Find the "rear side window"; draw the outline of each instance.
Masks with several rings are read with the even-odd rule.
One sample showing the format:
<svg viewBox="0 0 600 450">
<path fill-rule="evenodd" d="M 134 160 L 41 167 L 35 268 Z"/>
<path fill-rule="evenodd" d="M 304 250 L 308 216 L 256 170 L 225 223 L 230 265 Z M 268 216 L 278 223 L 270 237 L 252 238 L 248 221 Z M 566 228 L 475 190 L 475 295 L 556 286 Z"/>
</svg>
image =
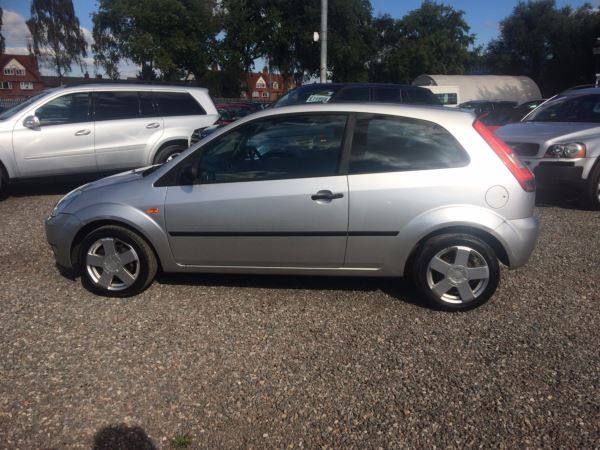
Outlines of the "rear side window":
<svg viewBox="0 0 600 450">
<path fill-rule="evenodd" d="M 158 104 L 159 112 L 161 116 L 175 116 L 198 115 L 204 115 L 207 113 L 204 109 L 189 93 L 181 92 L 155 92 L 155 96 Z"/>
<path fill-rule="evenodd" d="M 392 88 L 378 87 L 373 89 L 373 101 L 383 103 L 402 103 L 401 92 L 399 88 Z"/>
<path fill-rule="evenodd" d="M 354 134 L 349 167 L 349 174 L 378 173 L 438 169 L 460 167 L 469 164 L 469 158 L 465 151 L 454 137 L 442 127 L 432 122 L 416 119 L 392 116 L 360 114 L 357 118 Z"/>
<path fill-rule="evenodd" d="M 140 117 L 138 94 L 136 91 L 116 91 L 114 92 L 94 92 L 94 99 L 95 120 L 98 121 L 136 118 Z"/>
<path fill-rule="evenodd" d="M 414 88 L 412 89 L 406 89 L 404 93 L 406 97 L 405 101 L 412 104 L 435 105 L 441 105 L 440 100 L 429 90 L 425 88 Z"/>
<path fill-rule="evenodd" d="M 361 102 L 359 103 L 369 102 L 369 87 L 350 87 L 342 89 L 335 97 L 334 100 L 337 103 L 342 103 Z"/>
</svg>

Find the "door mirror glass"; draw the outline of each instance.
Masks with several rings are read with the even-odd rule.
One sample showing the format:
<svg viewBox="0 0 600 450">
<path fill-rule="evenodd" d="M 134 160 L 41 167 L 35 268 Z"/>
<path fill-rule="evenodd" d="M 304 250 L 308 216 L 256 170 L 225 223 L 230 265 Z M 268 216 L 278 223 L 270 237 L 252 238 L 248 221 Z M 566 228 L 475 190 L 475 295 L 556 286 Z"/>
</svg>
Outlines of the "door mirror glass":
<svg viewBox="0 0 600 450">
<path fill-rule="evenodd" d="M 40 127 L 40 121 L 38 117 L 34 115 L 30 116 L 28 116 L 24 119 L 23 124 L 24 127 L 31 129 L 36 129 Z"/>
</svg>

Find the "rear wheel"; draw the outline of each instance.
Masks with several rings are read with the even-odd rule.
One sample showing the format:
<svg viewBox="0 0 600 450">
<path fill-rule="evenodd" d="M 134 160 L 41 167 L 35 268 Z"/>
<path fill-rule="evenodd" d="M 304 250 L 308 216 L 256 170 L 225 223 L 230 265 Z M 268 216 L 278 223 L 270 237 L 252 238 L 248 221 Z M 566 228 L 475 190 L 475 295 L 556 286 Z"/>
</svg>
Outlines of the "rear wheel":
<svg viewBox="0 0 600 450">
<path fill-rule="evenodd" d="M 8 175 L 2 163 L 0 163 L 0 194 L 1 194 L 5 193 L 8 183 L 9 180 Z"/>
<path fill-rule="evenodd" d="M 600 209 L 600 162 L 597 162 L 588 179 L 587 192 L 587 202 L 589 207 L 595 210 Z"/>
<path fill-rule="evenodd" d="M 465 234 L 444 234 L 430 239 L 423 246 L 416 259 L 413 274 L 417 288 L 426 300 L 434 307 L 449 311 L 460 311 L 474 308 L 484 303 L 494 294 L 500 279 L 500 272 L 497 258 L 491 247 L 479 238 Z"/>
<path fill-rule="evenodd" d="M 82 269 L 82 282 L 85 287 L 92 292 L 99 295 L 114 297 L 128 297 L 142 292 L 153 280 L 157 271 L 157 262 L 153 251 L 144 239 L 137 234 L 125 228 L 117 226 L 103 226 L 89 233 L 82 241 L 79 261 Z"/>
<path fill-rule="evenodd" d="M 159 151 L 156 156 L 154 160 L 154 164 L 161 164 L 171 160 L 171 159 L 175 158 L 181 154 L 186 148 L 184 145 L 178 144 L 172 144 L 166 146 Z"/>
</svg>

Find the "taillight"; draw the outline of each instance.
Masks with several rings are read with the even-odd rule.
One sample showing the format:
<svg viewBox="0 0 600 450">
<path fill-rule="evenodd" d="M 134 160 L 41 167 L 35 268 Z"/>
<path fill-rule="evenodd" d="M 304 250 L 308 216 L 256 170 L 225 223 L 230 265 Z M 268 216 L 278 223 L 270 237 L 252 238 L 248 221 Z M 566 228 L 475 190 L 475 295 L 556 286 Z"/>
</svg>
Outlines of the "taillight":
<svg viewBox="0 0 600 450">
<path fill-rule="evenodd" d="M 522 187 L 527 192 L 535 192 L 535 177 L 528 167 L 522 164 L 510 148 L 498 137 L 483 124 L 478 119 L 473 124 L 474 128 L 494 151 L 507 167 Z"/>
</svg>

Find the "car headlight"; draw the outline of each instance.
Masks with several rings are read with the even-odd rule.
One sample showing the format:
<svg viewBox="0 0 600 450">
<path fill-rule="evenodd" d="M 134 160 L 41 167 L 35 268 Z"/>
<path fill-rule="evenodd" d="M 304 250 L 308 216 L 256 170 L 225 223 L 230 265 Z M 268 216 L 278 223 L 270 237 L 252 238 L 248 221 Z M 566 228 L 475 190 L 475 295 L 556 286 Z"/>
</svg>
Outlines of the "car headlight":
<svg viewBox="0 0 600 450">
<path fill-rule="evenodd" d="M 586 148 L 584 144 L 580 143 L 567 143 L 565 144 L 556 144 L 549 146 L 544 156 L 544 157 L 549 158 L 582 158 L 586 156 Z"/>
<path fill-rule="evenodd" d="M 60 199 L 54 207 L 51 212 L 50 217 L 54 217 L 61 213 L 74 199 L 82 193 L 81 186 L 65 195 L 62 199 Z"/>
</svg>

